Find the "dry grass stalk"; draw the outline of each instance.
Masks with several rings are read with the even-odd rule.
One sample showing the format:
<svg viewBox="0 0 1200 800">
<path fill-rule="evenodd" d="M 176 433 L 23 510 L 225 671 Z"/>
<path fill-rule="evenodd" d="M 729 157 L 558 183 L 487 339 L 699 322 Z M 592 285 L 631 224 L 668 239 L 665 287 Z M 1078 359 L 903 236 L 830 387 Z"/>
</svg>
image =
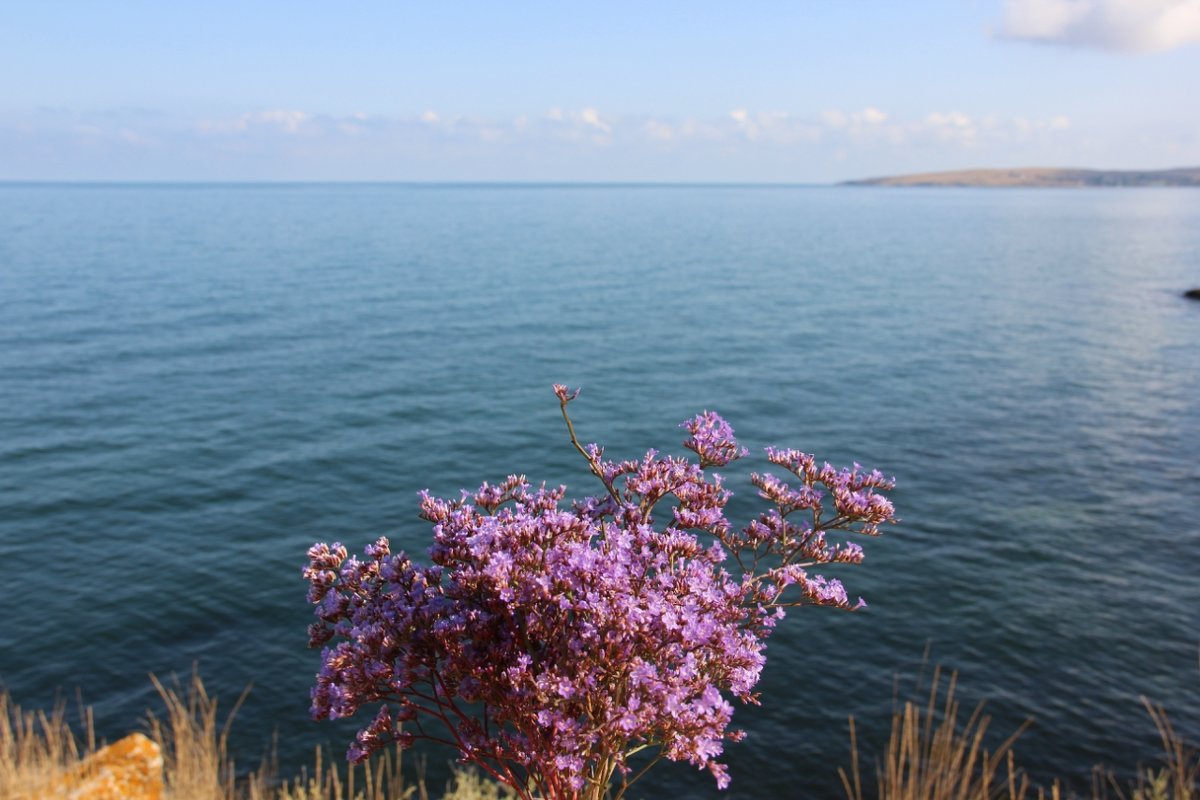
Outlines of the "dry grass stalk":
<svg viewBox="0 0 1200 800">
<path fill-rule="evenodd" d="M 471 769 L 456 769 L 441 800 L 515 800 L 516 794 L 514 790 L 507 786 L 498 783 L 482 775 L 478 771 Z"/>
<path fill-rule="evenodd" d="M 328 766 L 320 748 L 316 750 L 312 776 L 305 770 L 296 781 L 275 781 L 276 765 L 273 757 L 265 761 L 259 770 L 237 781 L 235 764 L 229 753 L 228 738 L 232 722 L 249 691 L 245 690 L 223 722 L 219 719 L 218 699 L 209 696 L 196 673 L 185 689 L 177 679 L 171 687 L 164 686 L 156 677 L 150 676 L 166 708 L 165 722 L 152 715 L 149 719 L 150 736 L 163 748 L 164 774 L 169 800 L 413 800 L 429 800 L 423 780 L 406 787 L 399 751 L 375 758 L 361 766 L 332 764 Z"/>
<path fill-rule="evenodd" d="M 957 674 L 951 674 L 944 695 L 941 691 L 942 669 L 936 666 L 932 677 L 928 701 L 924 708 L 909 700 L 893 714 L 891 732 L 883 760 L 876 765 L 876 796 L 881 800 L 992 800 L 996 798 L 1023 799 L 1030 790 L 1028 779 L 1016 767 L 1012 750 L 1013 744 L 1028 724 L 1022 726 L 991 752 L 984 745 L 991 718 L 983 713 L 983 703 L 978 706 L 960 726 L 961 707 L 956 697 Z M 852 761 L 850 771 L 838 770 L 849 800 L 865 800 L 856 729 L 852 717 L 850 723 Z M 1008 767 L 1006 774 L 999 773 L 1002 766 Z"/>
<path fill-rule="evenodd" d="M 1141 701 L 1154 723 L 1163 748 L 1162 767 L 1158 769 L 1139 768 L 1135 781 L 1124 787 L 1111 771 L 1100 769 L 1093 778 L 1093 797 L 1102 800 L 1114 795 L 1121 800 L 1200 800 L 1200 752 L 1188 746 L 1175 730 L 1169 719 L 1164 707 L 1142 696 Z"/>
<path fill-rule="evenodd" d="M 48 791 L 52 783 L 96 748 L 90 707 L 80 712 L 85 730 L 85 741 L 81 744 L 76 738 L 67 719 L 65 703 L 59 702 L 49 714 L 43 711 L 25 712 L 11 701 L 7 692 L 0 692 L 0 797 L 11 798 L 24 796 L 33 797 Z"/>
<path fill-rule="evenodd" d="M 321 748 L 317 748 L 314 755 L 314 768 L 311 777 L 305 768 L 300 777 L 293 782 L 286 781 L 277 786 L 269 796 L 270 800 L 413 800 L 429 800 L 423 776 L 423 766 L 418 763 L 418 779 L 414 785 L 407 785 L 404 777 L 401 751 L 387 752 L 370 760 L 360 767 L 352 764 L 346 765 L 344 776 L 336 761 L 328 768 Z"/>
<path fill-rule="evenodd" d="M 209 696 L 199 676 L 195 671 L 185 691 L 177 679 L 169 689 L 152 674 L 151 679 L 166 708 L 166 722 L 153 715 L 148 717 L 149 736 L 162 748 L 164 763 L 164 779 L 168 797 L 174 800 L 229 800 L 235 796 L 235 765 L 228 753 L 228 736 L 232 722 L 249 691 L 249 687 L 243 692 L 221 725 L 218 718 L 219 704 L 217 699 Z"/>
</svg>

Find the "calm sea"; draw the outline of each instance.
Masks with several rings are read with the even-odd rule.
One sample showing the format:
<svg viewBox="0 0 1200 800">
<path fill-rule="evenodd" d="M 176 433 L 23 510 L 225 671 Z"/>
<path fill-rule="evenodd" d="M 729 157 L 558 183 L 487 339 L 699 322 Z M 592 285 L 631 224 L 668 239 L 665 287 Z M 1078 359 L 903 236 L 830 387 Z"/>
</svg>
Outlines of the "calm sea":
<svg viewBox="0 0 1200 800">
<path fill-rule="evenodd" d="M 835 462 L 860 461 L 897 476 L 901 524 L 867 545 L 867 562 L 838 574 L 871 608 L 857 616 L 814 609 L 793 615 L 771 642 L 761 705 L 737 711 L 751 738 L 730 748 L 731 798 L 823 797 L 836 791 L 836 767 L 848 762 L 847 716 L 855 715 L 868 742 L 881 745 L 894 698 L 915 683 L 928 642 L 932 660 L 959 671 L 965 704 L 987 699 L 999 735 L 1035 717 L 1017 752 L 1038 778 L 1061 774 L 1082 785 L 1097 762 L 1128 768 L 1155 757 L 1155 735 L 1138 695 L 1164 702 L 1183 733 L 1200 740 L 1200 305 L 1179 295 L 1200 282 L 1200 193 L 1186 190 L 939 190 L 731 187 L 282 185 L 0 185 L 0 553 L 5 619 L 0 628 L 0 682 L 28 709 L 80 690 L 109 738 L 134 728 L 157 701 L 146 674 L 200 673 L 228 706 L 248 682 L 255 686 L 233 729 L 242 764 L 255 762 L 277 730 L 284 765 L 303 763 L 311 747 L 346 730 L 307 721 L 307 693 L 319 655 L 306 649 L 303 553 L 314 540 L 339 539 L 357 548 L 383 533 L 409 551 L 423 552 L 430 532 L 415 516 L 418 489 L 447 493 L 516 471 L 592 494 L 588 473 L 569 446 L 550 387 L 556 381 L 584 387 L 574 415 L 581 435 L 626 458 L 652 446 L 678 452 L 679 421 L 705 408 L 722 412 L 756 453 L 769 443 L 799 447 Z M 645 785 L 643 796 L 715 797 L 710 778 L 671 764 Z M 738 476 L 734 518 L 746 519 L 754 495 Z M 429 771 L 440 782 L 443 754 L 434 754 Z"/>
</svg>

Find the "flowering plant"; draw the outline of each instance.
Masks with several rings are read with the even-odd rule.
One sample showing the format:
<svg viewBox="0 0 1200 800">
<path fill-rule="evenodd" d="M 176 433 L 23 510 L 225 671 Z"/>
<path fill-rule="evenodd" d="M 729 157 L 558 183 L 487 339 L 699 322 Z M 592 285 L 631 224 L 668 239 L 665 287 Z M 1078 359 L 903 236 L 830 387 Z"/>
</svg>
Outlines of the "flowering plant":
<svg viewBox="0 0 1200 800">
<path fill-rule="evenodd" d="M 768 509 L 737 530 L 723 513 L 731 494 L 712 470 L 747 455 L 722 417 L 707 411 L 683 423 L 695 460 L 648 451 L 641 460 L 608 461 L 599 445 L 580 445 L 566 407 L 579 393 L 554 386 L 571 441 L 603 486 L 603 493 L 566 503 L 566 488 L 533 487 L 519 474 L 448 501 L 421 493 L 421 517 L 433 525 L 432 566 L 420 566 L 380 537 L 359 560 L 338 543 L 313 545 L 305 572 L 318 621 L 309 627 L 311 647 L 327 645 L 311 696 L 315 719 L 349 717 L 365 705 L 382 703 L 372 721 L 359 731 L 347 755 L 358 762 L 385 746 L 423 739 L 446 744 L 526 800 L 616 800 L 659 759 L 685 761 L 711 772 L 722 789 L 730 782 L 720 757 L 725 740 L 740 741 L 745 732 L 729 729 L 733 710 L 726 694 L 751 704 L 764 661 L 764 641 L 789 607 L 815 605 L 855 610 L 840 582 L 809 572 L 816 565 L 860 562 L 864 554 L 858 544 L 827 540 L 830 531 L 877 535 L 895 511 L 882 492 L 894 486 L 879 471 L 837 469 L 797 450 L 767 448 L 767 460 L 788 475 L 750 474 Z"/>
</svg>

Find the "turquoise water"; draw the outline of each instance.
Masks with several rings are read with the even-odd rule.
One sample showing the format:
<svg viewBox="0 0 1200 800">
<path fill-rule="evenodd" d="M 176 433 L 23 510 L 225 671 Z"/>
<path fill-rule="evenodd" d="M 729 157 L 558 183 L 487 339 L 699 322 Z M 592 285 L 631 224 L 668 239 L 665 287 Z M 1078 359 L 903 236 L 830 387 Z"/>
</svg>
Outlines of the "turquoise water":
<svg viewBox="0 0 1200 800">
<path fill-rule="evenodd" d="M 358 548 L 380 534 L 421 553 L 429 532 L 415 516 L 418 489 L 447 493 L 516 471 L 593 493 L 585 467 L 569 447 L 550 385 L 558 381 L 585 388 L 573 412 L 581 435 L 625 458 L 652 446 L 679 451 L 677 422 L 703 409 L 720 410 L 754 451 L 775 443 L 879 467 L 900 481 L 894 496 L 903 524 L 866 544 L 867 562 L 838 575 L 872 606 L 857 616 L 817 610 L 794 614 L 771 642 L 761 707 L 737 711 L 751 738 L 729 749 L 733 799 L 827 795 L 836 789 L 836 767 L 848 761 L 846 717 L 855 714 L 870 740 L 883 741 L 898 674 L 902 693 L 915 679 L 927 641 L 936 660 L 960 671 L 967 703 L 987 697 L 998 733 L 1036 716 L 1018 751 L 1036 776 L 1065 775 L 1082 784 L 1099 761 L 1127 767 L 1155 756 L 1155 734 L 1137 699 L 1142 692 L 1167 705 L 1181 731 L 1200 740 L 1200 305 L 1178 295 L 1200 282 L 1200 191 L 1007 191 L 733 187 L 0 185 L 0 553 L 8 618 L 0 630 L 0 680 L 25 707 L 43 706 L 78 686 L 109 737 L 133 728 L 156 701 L 146 674 L 186 673 L 196 661 L 210 689 L 231 703 L 247 682 L 256 684 L 234 730 L 243 765 L 254 761 L 277 729 L 284 765 L 302 763 L 312 745 L 345 730 L 307 721 L 307 691 L 319 657 L 305 648 L 304 551 L 315 539 L 339 539 Z M 644 796 L 715 797 L 711 778 L 672 764 L 646 784 Z M 739 495 L 732 517 L 744 520 L 754 504 L 742 471 L 727 470 Z"/>
</svg>

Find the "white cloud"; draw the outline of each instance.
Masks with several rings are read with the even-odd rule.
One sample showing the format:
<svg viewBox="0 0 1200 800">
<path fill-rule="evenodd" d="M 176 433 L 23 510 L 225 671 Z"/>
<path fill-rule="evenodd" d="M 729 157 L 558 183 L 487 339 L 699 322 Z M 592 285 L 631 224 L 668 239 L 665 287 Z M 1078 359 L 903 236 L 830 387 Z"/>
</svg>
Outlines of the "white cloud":
<svg viewBox="0 0 1200 800">
<path fill-rule="evenodd" d="M 562 142 L 590 142 L 597 145 L 608 145 L 612 143 L 616 133 L 624 133 L 628 120 L 618 117 L 609 119 L 602 117 L 598 110 L 592 107 L 585 107 L 579 110 L 565 110 L 557 106 L 548 110 L 540 121 L 535 120 L 533 125 L 525 125 L 518 129 L 509 125 L 529 136 L 536 137 L 540 135 Z"/>
<path fill-rule="evenodd" d="M 824 133 L 824 140 L 841 146 L 848 145 L 875 150 L 885 147 L 898 148 L 929 146 L 943 147 L 950 146 L 968 150 L 987 145 L 1002 146 L 1042 142 L 1072 127 L 1069 118 L 1061 115 L 1045 119 L 1032 119 L 1025 117 L 974 116 L 957 110 L 932 111 L 918 117 L 895 117 L 875 107 L 867 107 L 857 111 L 826 109 L 815 116 Z"/>
<path fill-rule="evenodd" d="M 836 128 L 840 128 L 844 127 L 848 124 L 849 119 L 845 113 L 839 110 L 833 109 L 821 111 L 820 118 L 823 123 L 829 127 Z"/>
<path fill-rule="evenodd" d="M 491 118 L 441 114 L 431 110 L 404 116 L 374 116 L 358 113 L 338 116 L 294 111 L 269 110 L 192 124 L 193 133 L 224 140 L 248 142 L 283 141 L 296 137 L 307 143 L 324 142 L 334 147 L 338 139 L 355 140 L 367 148 L 371 142 L 438 148 L 482 142 L 501 148 L 545 145 L 642 147 L 648 145 L 674 150 L 715 145 L 745 145 L 744 152 L 822 145 L 879 148 L 926 144 L 972 148 L 986 144 L 1029 143 L 1073 132 L 1072 120 L 1062 115 L 1043 118 L 974 116 L 955 110 L 930 112 L 920 116 L 896 117 L 874 106 L 852 111 L 835 109 L 804 113 L 734 109 L 719 117 L 679 117 L 624 115 L 603 116 L 593 107 L 574 109 L 553 108 L 541 115 Z M 154 133 L 128 123 L 117 129 L 92 122 L 93 129 L 76 128 L 78 134 L 92 136 L 117 136 L 131 144 L 156 141 Z"/>
<path fill-rule="evenodd" d="M 950 112 L 934 112 L 927 115 L 922 126 L 917 126 L 918 131 L 923 128 L 937 138 L 943 141 L 956 143 L 966 146 L 973 145 L 977 140 L 979 133 L 979 127 L 975 120 L 965 114 L 955 111 Z"/>
<path fill-rule="evenodd" d="M 857 115 L 862 122 L 869 125 L 875 125 L 880 124 L 887 120 L 888 116 L 885 112 L 872 107 L 868 107 L 862 111 Z"/>
<path fill-rule="evenodd" d="M 760 140 L 774 144 L 791 144 L 799 142 L 815 142 L 823 135 L 820 127 L 808 119 L 785 112 L 751 112 L 745 109 L 736 109 L 728 113 L 728 120 L 732 121 L 732 126 L 727 122 L 717 133 L 716 138 L 724 139 L 734 137 L 756 142 Z"/>
<path fill-rule="evenodd" d="M 954 129 L 965 129 L 973 127 L 973 123 L 970 117 L 960 112 L 932 112 L 927 116 L 926 121 L 932 126 L 937 128 Z"/>
<path fill-rule="evenodd" d="M 277 126 L 288 133 L 296 133 L 310 118 L 309 114 L 301 111 L 271 110 L 259 113 L 254 121 L 259 123 Z"/>
<path fill-rule="evenodd" d="M 738 179 L 833 178 L 840 172 L 870 174 L 991 163 L 1057 163 L 1083 158 L 1103 166 L 1113 162 L 1102 139 L 1089 151 L 1085 145 L 1097 132 L 1056 114 L 1002 117 L 965 109 L 937 109 L 918 114 L 888 112 L 872 106 L 826 110 L 762 111 L 749 107 L 708 116 L 602 114 L 594 108 L 579 106 L 520 116 L 475 116 L 417 110 L 401 115 L 332 114 L 309 111 L 263 110 L 200 121 L 184 117 L 58 112 L 15 114 L 0 111 L 0 176 L 152 177 L 156 174 L 241 179 L 293 178 L 332 179 L 371 178 L 436 179 L 447 176 L 482 179 L 605 177 L 639 179 Z M 1155 152 L 1159 159 L 1189 163 L 1200 153 L 1200 131 L 1189 128 L 1162 145 L 1134 141 L 1131 152 Z"/>
<path fill-rule="evenodd" d="M 240 116 L 234 119 L 218 120 L 202 120 L 197 125 L 197 129 L 202 133 L 231 134 L 243 133 L 255 129 L 270 129 L 291 134 L 297 134 L 302 127 L 311 121 L 312 117 L 307 112 L 292 110 L 267 110 Z"/>
<path fill-rule="evenodd" d="M 645 133 L 650 139 L 665 142 L 672 142 L 676 137 L 676 131 L 672 125 L 657 120 L 651 119 L 644 124 L 643 129 Z"/>
<path fill-rule="evenodd" d="M 848 112 L 837 109 L 829 109 L 822 111 L 819 115 L 819 120 L 824 126 L 834 129 L 845 129 L 854 134 L 860 134 L 868 129 L 881 126 L 890 118 L 887 113 L 875 107 L 867 107 L 859 111 Z"/>
<path fill-rule="evenodd" d="M 1007 38 L 1129 52 L 1150 52 L 1167 50 L 1184 45 L 1200 42 L 1200 0 L 1006 0 L 999 34 Z"/>
<path fill-rule="evenodd" d="M 117 137 L 123 142 L 130 145 L 139 146 L 147 146 L 155 144 L 154 140 L 137 131 L 126 128 L 122 128 L 117 133 Z"/>
<path fill-rule="evenodd" d="M 876 107 L 869 106 L 857 111 L 847 111 L 839 109 L 825 109 L 816 116 L 817 128 L 821 135 L 814 137 L 814 141 L 822 135 L 828 135 L 835 139 L 852 140 L 858 142 L 886 142 L 899 143 L 905 138 L 906 126 L 901 122 L 893 121 L 888 113 Z"/>
<path fill-rule="evenodd" d="M 896 117 L 872 105 L 855 110 L 832 109 L 803 113 L 736 108 L 719 117 L 679 117 L 627 115 L 603 115 L 592 106 L 575 109 L 553 108 L 539 116 L 481 117 L 444 114 L 429 110 L 404 116 L 333 115 L 277 110 L 260 111 L 223 119 L 202 121 L 192 128 L 197 134 L 246 143 L 298 138 L 307 143 L 323 142 L 334 147 L 339 139 L 355 140 L 366 148 L 373 142 L 426 147 L 452 147 L 477 142 L 502 147 L 538 146 L 542 145 L 655 147 L 675 150 L 719 144 L 745 146 L 745 152 L 775 148 L 798 148 L 821 144 L 877 148 L 926 143 L 972 147 L 981 142 L 1027 141 L 1070 129 L 1071 123 L 1064 115 L 1042 119 L 973 117 L 958 111 L 936 111 L 919 116 Z M 142 131 L 127 124 L 124 139 Z"/>
<path fill-rule="evenodd" d="M 601 119 L 596 109 L 588 107 L 583 109 L 580 113 L 579 118 L 586 125 L 599 130 L 604 133 L 611 133 L 612 129 L 610 125 Z"/>
</svg>

